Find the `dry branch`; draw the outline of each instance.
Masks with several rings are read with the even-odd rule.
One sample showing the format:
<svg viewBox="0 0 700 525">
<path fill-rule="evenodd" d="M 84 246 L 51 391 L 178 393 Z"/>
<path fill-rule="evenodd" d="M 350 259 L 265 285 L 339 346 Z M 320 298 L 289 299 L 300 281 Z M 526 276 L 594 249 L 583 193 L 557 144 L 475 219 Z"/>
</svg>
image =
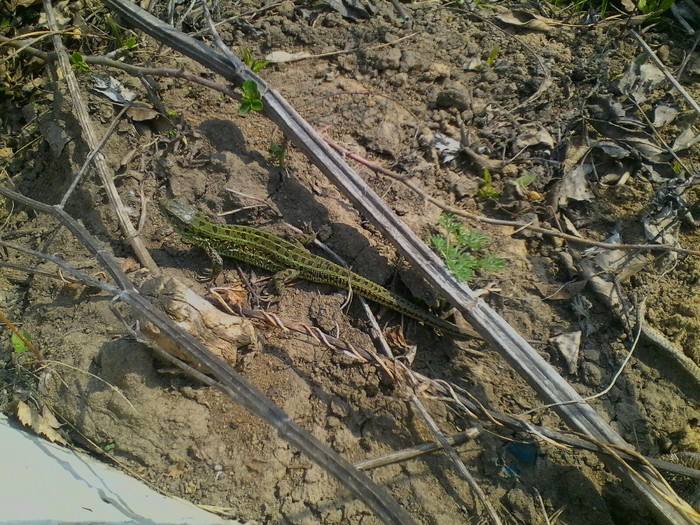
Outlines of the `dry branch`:
<svg viewBox="0 0 700 525">
<path fill-rule="evenodd" d="M 213 355 L 200 341 L 181 329 L 161 311 L 143 297 L 107 250 L 103 248 L 87 230 L 59 207 L 44 204 L 0 186 L 0 194 L 34 210 L 51 215 L 59 221 L 82 243 L 114 280 L 119 288 L 90 278 L 54 257 L 32 251 L 34 255 L 50 260 L 81 281 L 85 281 L 113 295 L 115 299 L 126 303 L 141 318 L 148 318 L 161 334 L 185 352 L 194 362 L 201 363 L 217 381 L 211 379 L 164 352 L 160 354 L 194 377 L 223 391 L 233 400 L 274 427 L 283 439 L 301 451 L 335 477 L 353 494 L 377 514 L 386 524 L 404 525 L 415 523 L 405 510 L 377 484 L 294 422 L 259 390 L 231 368 L 228 364 Z"/>
<path fill-rule="evenodd" d="M 264 114 L 276 123 L 289 138 L 344 194 L 366 218 L 373 222 L 402 255 L 435 286 L 440 293 L 461 310 L 467 319 L 547 403 L 570 403 L 554 408 L 561 418 L 572 428 L 594 439 L 634 451 L 580 396 L 533 347 L 467 286 L 456 281 L 438 258 L 393 212 L 382 200 L 353 170 L 278 93 L 236 59 L 233 66 L 228 57 L 220 55 L 203 43 L 180 32 L 130 2 L 123 0 L 102 0 L 106 5 L 130 24 L 240 86 L 246 80 L 256 81 L 262 95 Z M 661 522 L 672 524 L 691 524 L 693 520 L 683 506 L 685 502 L 658 480 L 655 472 L 645 467 L 635 471 L 617 461 L 604 457 L 603 461 L 617 475 L 643 500 Z"/>
</svg>

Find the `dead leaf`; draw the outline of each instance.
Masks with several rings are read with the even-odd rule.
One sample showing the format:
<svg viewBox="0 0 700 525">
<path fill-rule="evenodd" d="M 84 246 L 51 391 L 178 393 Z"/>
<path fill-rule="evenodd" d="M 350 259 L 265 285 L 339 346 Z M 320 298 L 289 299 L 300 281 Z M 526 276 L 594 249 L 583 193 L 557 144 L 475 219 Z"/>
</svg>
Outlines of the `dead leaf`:
<svg viewBox="0 0 700 525">
<path fill-rule="evenodd" d="M 653 126 L 656 128 L 660 128 L 666 125 L 671 123 L 675 119 L 678 114 L 678 110 L 669 106 L 665 105 L 660 105 L 655 108 L 654 113 L 654 117 Z"/>
<path fill-rule="evenodd" d="M 177 479 L 181 478 L 185 471 L 185 467 L 184 463 L 177 463 L 171 467 L 169 471 L 164 475 L 167 477 L 173 479 Z"/>
<path fill-rule="evenodd" d="M 26 427 L 30 428 L 37 434 L 45 437 L 52 442 L 58 443 L 64 445 L 68 444 L 62 436 L 56 430 L 61 426 L 49 409 L 45 406 L 41 415 L 36 409 L 21 401 L 17 401 L 15 413 L 19 421 Z"/>
<path fill-rule="evenodd" d="M 306 52 L 289 53 L 284 51 L 275 51 L 266 55 L 264 58 L 267 62 L 274 63 L 279 63 L 292 62 L 302 60 L 308 58 L 312 56 L 310 53 Z"/>
<path fill-rule="evenodd" d="M 672 147 L 673 151 L 676 152 L 682 151 L 691 147 L 700 142 L 700 135 L 696 134 L 692 129 L 693 128 L 688 127 L 676 138 Z"/>
<path fill-rule="evenodd" d="M 648 61 L 640 63 L 639 58 L 629 64 L 618 84 L 619 89 L 624 93 L 630 96 L 639 103 L 646 101 L 651 93 L 665 81 L 666 79 L 662 71 L 652 62 Z"/>
<path fill-rule="evenodd" d="M 247 303 L 248 293 L 242 285 L 229 285 L 231 286 L 216 288 L 215 290 L 225 301 L 229 305 L 234 305 L 240 307 L 244 307 Z"/>
<path fill-rule="evenodd" d="M 113 77 L 108 75 L 101 74 L 92 76 L 93 84 L 93 90 L 98 93 L 106 97 L 116 103 L 125 105 L 133 101 L 137 98 L 137 94 L 127 88 L 119 81 Z"/>
<path fill-rule="evenodd" d="M 552 31 L 552 25 L 559 23 L 554 20 L 547 18 L 535 15 L 526 11 L 514 10 L 497 15 L 495 17 L 505 24 L 529 30 L 543 32 L 547 33 Z"/>
<path fill-rule="evenodd" d="M 538 126 L 537 124 L 531 123 L 523 126 L 523 130 L 518 136 L 515 143 L 516 149 L 520 150 L 532 146 L 542 146 L 551 149 L 555 145 L 552 137 L 547 130 Z"/>
<path fill-rule="evenodd" d="M 33 5 L 41 4 L 43 0 L 8 0 L 5 2 L 8 10 L 12 12 L 16 11 L 17 7 L 29 7 Z"/>
<path fill-rule="evenodd" d="M 578 166 L 570 172 L 564 175 L 563 179 L 558 184 L 555 189 L 556 193 L 556 201 L 557 205 L 562 206 L 567 204 L 569 200 L 582 201 L 587 201 L 593 199 L 594 195 L 588 188 L 588 183 L 586 177 L 592 170 L 591 165 L 587 163 Z"/>
<path fill-rule="evenodd" d="M 128 274 L 140 269 L 142 267 L 135 258 L 129 256 L 124 259 L 121 263 L 121 268 L 124 273 Z"/>
<path fill-rule="evenodd" d="M 555 337 L 550 338 L 549 342 L 556 348 L 567 364 L 568 373 L 572 374 L 576 372 L 578 365 L 578 359 L 582 336 L 582 331 L 574 331 L 576 332 L 565 333 Z"/>
<path fill-rule="evenodd" d="M 133 106 L 128 109 L 126 115 L 134 121 L 139 122 L 145 121 L 152 120 L 160 116 L 159 112 L 149 107 L 140 105 L 138 106 Z"/>
</svg>

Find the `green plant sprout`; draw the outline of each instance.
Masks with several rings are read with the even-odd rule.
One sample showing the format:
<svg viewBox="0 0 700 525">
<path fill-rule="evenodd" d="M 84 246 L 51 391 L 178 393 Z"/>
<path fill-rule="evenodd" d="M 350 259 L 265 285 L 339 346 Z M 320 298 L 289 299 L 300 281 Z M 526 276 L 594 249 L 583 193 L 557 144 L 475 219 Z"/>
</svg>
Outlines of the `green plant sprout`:
<svg viewBox="0 0 700 525">
<path fill-rule="evenodd" d="M 286 154 L 287 150 L 284 144 L 271 143 L 268 149 L 271 157 L 271 161 L 275 166 L 282 167 L 286 166 Z"/>
<path fill-rule="evenodd" d="M 14 332 L 11 337 L 11 341 L 15 354 L 21 354 L 26 352 L 30 349 L 23 340 Z M 31 337 L 28 333 L 23 331 L 21 334 L 27 341 L 31 341 Z"/>
<path fill-rule="evenodd" d="M 526 188 L 536 180 L 537 176 L 538 175 L 532 174 L 527 174 L 522 176 L 515 180 L 515 183 L 519 186 L 524 189 Z"/>
<path fill-rule="evenodd" d="M 440 218 L 438 224 L 444 233 L 433 235 L 430 240 L 434 248 L 444 260 L 446 265 L 456 278 L 464 282 L 469 281 L 478 272 L 492 272 L 504 269 L 506 265 L 505 260 L 492 254 L 483 252 L 488 242 L 487 236 L 481 232 L 469 231 L 450 214 L 444 213 Z"/>
<path fill-rule="evenodd" d="M 671 8 L 674 4 L 676 0 L 639 0 L 637 3 L 637 7 L 641 13 L 646 14 L 653 14 L 651 13 L 659 14 L 664 12 Z"/>
<path fill-rule="evenodd" d="M 492 176 L 488 169 L 484 169 L 483 176 L 484 185 L 479 189 L 478 194 L 479 197 L 490 199 L 496 199 L 500 196 L 500 192 L 497 191 L 492 185 Z"/>
<path fill-rule="evenodd" d="M 138 40 L 134 37 L 130 37 L 123 41 L 123 46 L 125 49 L 130 51 L 136 49 L 139 45 Z"/>
<path fill-rule="evenodd" d="M 246 115 L 251 111 L 261 112 L 263 108 L 263 103 L 260 97 L 260 93 L 256 82 L 252 80 L 245 80 L 242 86 L 242 92 L 243 92 L 241 104 L 239 110 L 239 115 Z"/>
<path fill-rule="evenodd" d="M 493 67 L 495 60 L 497 57 L 499 53 L 499 47 L 496 47 L 492 49 L 487 58 L 487 63 L 488 67 Z"/>
<path fill-rule="evenodd" d="M 86 72 L 90 71 L 90 68 L 87 63 L 86 63 L 82 54 L 77 51 L 70 55 L 69 60 L 71 65 L 76 71 L 81 72 Z"/>
<path fill-rule="evenodd" d="M 265 60 L 257 60 L 253 58 L 251 51 L 247 47 L 243 51 L 243 61 L 245 65 L 251 69 L 254 73 L 258 73 L 269 65 L 269 62 Z"/>
</svg>

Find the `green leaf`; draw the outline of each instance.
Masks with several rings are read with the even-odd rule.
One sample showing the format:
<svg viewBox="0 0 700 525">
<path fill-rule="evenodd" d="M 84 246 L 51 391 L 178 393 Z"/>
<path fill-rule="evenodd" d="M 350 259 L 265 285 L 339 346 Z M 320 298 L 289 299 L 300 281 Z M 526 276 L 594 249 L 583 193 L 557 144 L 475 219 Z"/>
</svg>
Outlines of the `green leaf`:
<svg viewBox="0 0 700 525">
<path fill-rule="evenodd" d="M 90 69 L 87 63 L 86 63 L 82 54 L 77 51 L 70 55 L 69 60 L 73 68 L 78 71 L 85 72 L 89 71 Z"/>
<path fill-rule="evenodd" d="M 451 214 L 443 214 L 438 221 L 439 226 L 444 231 L 444 235 L 431 235 L 431 242 L 435 250 L 442 258 L 448 268 L 455 277 L 463 281 L 467 281 L 473 277 L 477 271 L 488 272 L 499 270 L 505 268 L 505 261 L 499 257 L 483 252 L 489 242 L 486 235 L 478 231 L 470 231 Z"/>
<path fill-rule="evenodd" d="M 240 106 L 239 109 L 238 114 L 241 115 L 247 115 L 251 110 L 251 103 L 246 101 L 243 101 Z"/>
<path fill-rule="evenodd" d="M 15 333 L 13 333 L 11 339 L 12 345 L 15 353 L 19 354 L 24 353 L 28 350 L 27 346 L 21 338 Z M 31 337 L 28 333 L 23 331 L 22 335 L 26 340 L 31 341 Z"/>
<path fill-rule="evenodd" d="M 256 100 L 251 101 L 251 109 L 254 111 L 260 112 L 263 108 L 263 104 L 261 100 L 258 99 Z"/>
<path fill-rule="evenodd" d="M 254 73 L 257 73 L 261 71 L 265 68 L 270 64 L 268 61 L 264 60 L 259 60 L 254 62 L 251 68 Z"/>
<path fill-rule="evenodd" d="M 537 176 L 536 174 L 527 174 L 522 176 L 515 180 L 516 184 L 517 184 L 522 188 L 527 188 L 530 184 L 536 180 Z"/>
<path fill-rule="evenodd" d="M 499 49 L 500 48 L 496 47 L 492 49 L 487 58 L 487 64 L 489 67 L 493 67 L 495 60 L 497 57 L 499 53 Z"/>
<path fill-rule="evenodd" d="M 137 49 L 139 45 L 137 39 L 134 37 L 128 37 L 124 42 L 124 47 L 129 50 Z"/>
</svg>

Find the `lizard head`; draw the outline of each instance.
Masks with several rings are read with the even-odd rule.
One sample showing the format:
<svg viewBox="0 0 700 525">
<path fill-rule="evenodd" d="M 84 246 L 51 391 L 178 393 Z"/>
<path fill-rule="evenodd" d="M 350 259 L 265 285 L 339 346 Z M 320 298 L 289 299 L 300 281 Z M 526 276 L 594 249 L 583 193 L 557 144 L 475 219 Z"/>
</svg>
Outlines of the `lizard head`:
<svg viewBox="0 0 700 525">
<path fill-rule="evenodd" d="M 164 215 L 172 224 L 177 230 L 185 230 L 193 225 L 200 213 L 195 207 L 188 203 L 185 199 L 178 198 L 176 199 L 161 199 L 159 202 L 159 207 Z"/>
</svg>

